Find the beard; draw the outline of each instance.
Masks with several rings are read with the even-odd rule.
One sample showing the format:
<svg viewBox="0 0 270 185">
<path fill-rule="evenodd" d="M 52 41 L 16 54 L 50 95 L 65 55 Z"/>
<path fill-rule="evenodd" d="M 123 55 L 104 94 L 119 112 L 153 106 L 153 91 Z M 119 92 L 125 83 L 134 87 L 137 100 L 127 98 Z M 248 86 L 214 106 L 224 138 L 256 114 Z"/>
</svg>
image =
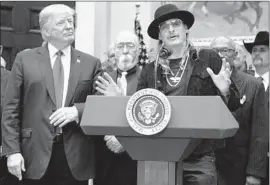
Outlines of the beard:
<svg viewBox="0 0 270 185">
<path fill-rule="evenodd" d="M 122 55 L 119 57 L 118 64 L 117 64 L 119 69 L 123 71 L 126 71 L 132 68 L 133 66 L 134 68 L 135 62 L 133 56 L 129 54 L 125 55 Z"/>
</svg>

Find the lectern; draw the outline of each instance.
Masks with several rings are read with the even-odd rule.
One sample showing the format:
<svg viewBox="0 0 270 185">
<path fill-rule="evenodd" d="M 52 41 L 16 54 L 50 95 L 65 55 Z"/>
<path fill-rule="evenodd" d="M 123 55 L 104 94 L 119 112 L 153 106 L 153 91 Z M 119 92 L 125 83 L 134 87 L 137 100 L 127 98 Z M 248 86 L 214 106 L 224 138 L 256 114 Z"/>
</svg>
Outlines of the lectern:
<svg viewBox="0 0 270 185">
<path fill-rule="evenodd" d="M 171 117 L 167 127 L 162 132 L 150 136 L 142 135 L 134 131 L 129 125 L 126 118 L 126 106 L 130 96 L 120 97 L 88 96 L 81 122 L 81 126 L 85 134 L 90 135 L 115 135 L 128 153 L 134 160 L 138 160 L 137 185 L 182 185 L 182 160 L 190 154 L 202 139 L 221 139 L 234 136 L 238 128 L 238 124 L 222 100 L 219 96 L 169 96 L 168 98 L 171 105 Z"/>
</svg>

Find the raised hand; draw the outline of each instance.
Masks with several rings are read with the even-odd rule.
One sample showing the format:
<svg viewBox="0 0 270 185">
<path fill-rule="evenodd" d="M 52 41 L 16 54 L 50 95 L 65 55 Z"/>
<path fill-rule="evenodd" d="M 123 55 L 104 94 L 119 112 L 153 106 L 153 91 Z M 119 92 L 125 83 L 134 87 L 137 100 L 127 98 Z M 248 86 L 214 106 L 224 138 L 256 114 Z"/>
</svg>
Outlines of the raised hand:
<svg viewBox="0 0 270 185">
<path fill-rule="evenodd" d="M 216 76 L 214 73 L 209 67 L 206 69 L 209 74 L 211 77 L 214 83 L 221 93 L 224 96 L 228 95 L 229 91 L 229 87 L 231 83 L 230 77 L 232 72 L 231 69 L 230 65 L 226 60 L 225 58 L 222 58 L 222 66 L 220 71 Z"/>
<path fill-rule="evenodd" d="M 105 72 L 104 74 L 104 78 L 100 76 L 98 77 L 98 81 L 94 82 L 97 84 L 96 90 L 105 95 L 106 96 L 116 96 L 123 95 L 123 90 L 122 92 L 121 84 L 120 80 L 117 80 L 117 85 L 111 77 L 110 75 Z"/>
</svg>

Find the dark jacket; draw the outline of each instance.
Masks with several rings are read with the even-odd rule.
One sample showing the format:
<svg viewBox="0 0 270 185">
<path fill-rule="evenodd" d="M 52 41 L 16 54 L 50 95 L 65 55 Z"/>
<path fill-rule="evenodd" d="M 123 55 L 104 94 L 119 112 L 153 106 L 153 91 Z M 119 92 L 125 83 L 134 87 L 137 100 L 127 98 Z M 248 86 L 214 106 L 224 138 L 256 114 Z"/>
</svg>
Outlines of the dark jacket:
<svg viewBox="0 0 270 185">
<path fill-rule="evenodd" d="M 209 96 L 220 95 L 219 91 L 212 80 L 212 79 L 206 70 L 207 66 L 211 68 L 215 74 L 218 74 L 222 66 L 222 61 L 218 54 L 212 50 L 206 49 L 201 50 L 198 52 L 194 49 L 190 49 L 190 57 L 188 62 L 190 62 L 192 66 L 192 70 L 188 72 L 186 80 L 188 80 L 186 90 L 188 96 Z M 154 67 L 154 62 L 151 63 L 147 65 L 143 69 L 139 81 L 137 89 L 138 90 L 146 88 L 155 88 Z M 230 97 L 226 102 L 228 107 L 230 111 L 234 111 L 238 109 L 240 105 L 240 100 L 239 93 L 236 88 L 234 83 L 232 79 L 232 83 L 230 87 Z M 162 92 L 166 92 L 165 86 L 166 80 L 165 75 L 162 74 L 162 69 L 159 64 L 157 72 L 157 89 Z M 201 144 L 195 149 L 194 153 L 199 154 L 209 152 L 211 149 L 211 145 L 209 145 L 209 141 L 211 143 L 213 142 L 208 140 L 203 140 Z"/>
<path fill-rule="evenodd" d="M 246 169 L 248 161 L 251 140 L 250 139 L 251 131 L 257 128 L 261 124 L 268 122 L 267 113 L 267 106 L 265 102 L 266 100 L 264 87 L 262 83 L 252 76 L 244 73 L 237 70 L 234 70 L 231 76 L 236 86 L 240 93 L 240 97 L 244 100 L 241 108 L 234 112 L 233 111 L 234 118 L 238 121 L 239 125 L 239 129 L 234 137 L 226 139 L 225 148 L 216 151 L 216 163 L 220 185 L 244 185 L 246 178 Z M 251 167 L 255 172 L 260 173 L 260 169 L 258 172 L 255 167 Z M 258 175 L 262 177 L 262 174 Z"/>
<path fill-rule="evenodd" d="M 248 164 L 246 171 L 247 175 L 251 175 L 257 177 L 264 178 L 268 178 L 268 182 L 269 180 L 269 157 L 266 155 L 269 155 L 269 87 L 268 85 L 267 91 L 260 92 L 260 94 L 256 101 L 257 106 L 263 107 L 265 108 L 261 111 L 257 110 L 255 114 L 257 118 L 265 118 L 258 121 L 252 123 L 252 129 L 250 143 L 249 155 Z"/>
<path fill-rule="evenodd" d="M 45 46 L 21 52 L 17 54 L 7 86 L 7 90 L 5 94 L 5 103 L 3 111 L 2 133 L 3 135 L 3 154 L 8 155 L 14 153 L 20 152 L 24 158 L 26 171 L 23 178 L 36 179 L 40 179 L 45 173 L 51 157 L 52 152 L 53 140 L 56 134 L 54 126 L 50 124 L 49 119 L 50 115 L 56 110 L 55 95 L 53 80 L 53 73 L 50 61 L 48 48 Z M 94 83 L 101 72 L 101 64 L 99 59 L 71 48 L 71 63 L 68 89 L 65 104 L 66 108 L 74 105 L 78 108 L 79 119 L 81 119 L 85 101 L 87 96 L 95 93 Z M 73 177 L 78 180 L 87 180 L 94 177 L 94 159 L 94 139 L 85 135 L 79 125 L 75 121 L 63 127 L 63 135 L 65 154 Z"/>
<path fill-rule="evenodd" d="M 0 106 L 1 104 L 0 109 L 0 120 L 2 120 L 2 112 L 4 100 L 4 96 L 8 80 L 10 73 L 10 71 L 5 70 L 5 68 L 1 66 L 1 100 L 0 104 L 1 102 Z M 0 129 L 0 145 L 2 145 L 2 137 L 1 126 Z"/>
<path fill-rule="evenodd" d="M 1 93 L 0 116 L 0 120 L 2 120 L 2 112 L 4 101 L 4 96 L 6 88 L 6 87 L 10 73 L 10 71 L 5 70 L 5 68 L 1 66 Z M 7 170 L 6 161 L 5 157 L 2 157 L 2 153 L 0 151 L 0 184 L 2 184 L 7 183 L 4 180 L 7 175 L 8 171 Z M 1 124 L 0 127 L 0 147 L 2 144 L 2 135 Z"/>
</svg>

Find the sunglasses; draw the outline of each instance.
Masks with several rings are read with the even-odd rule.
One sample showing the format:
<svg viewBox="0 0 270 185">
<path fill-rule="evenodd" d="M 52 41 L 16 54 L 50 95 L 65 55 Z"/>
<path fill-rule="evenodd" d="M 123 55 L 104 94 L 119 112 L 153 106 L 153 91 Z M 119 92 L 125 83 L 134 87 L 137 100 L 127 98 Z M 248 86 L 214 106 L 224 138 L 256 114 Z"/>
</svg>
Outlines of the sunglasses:
<svg viewBox="0 0 270 185">
<path fill-rule="evenodd" d="M 178 28 L 182 26 L 183 24 L 183 22 L 179 19 L 176 19 L 168 21 L 162 23 L 159 25 L 159 29 L 162 31 L 165 31 L 163 30 L 168 31 L 170 28 L 171 25 L 173 28 Z"/>
</svg>

